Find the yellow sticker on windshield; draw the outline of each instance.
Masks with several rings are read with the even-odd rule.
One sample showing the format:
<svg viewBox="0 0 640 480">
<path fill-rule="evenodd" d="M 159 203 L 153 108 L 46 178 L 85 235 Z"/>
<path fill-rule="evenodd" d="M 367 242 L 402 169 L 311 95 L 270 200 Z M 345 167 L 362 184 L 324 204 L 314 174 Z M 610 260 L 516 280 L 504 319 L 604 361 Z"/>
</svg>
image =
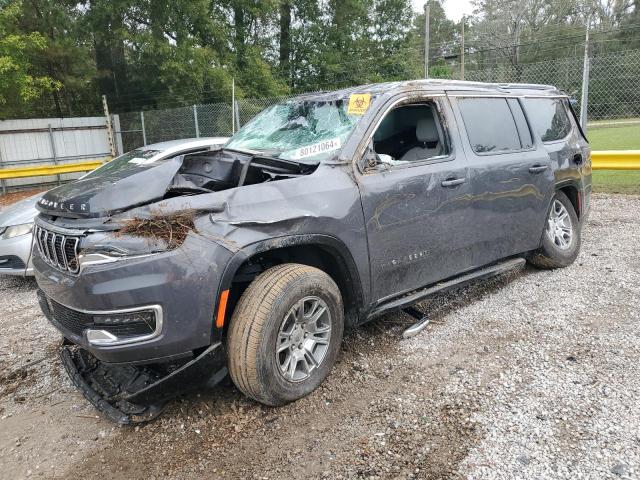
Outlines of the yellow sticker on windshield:
<svg viewBox="0 0 640 480">
<path fill-rule="evenodd" d="M 352 94 L 349 99 L 348 112 L 349 115 L 364 115 L 368 109 L 370 105 L 371 101 L 371 94 Z"/>
</svg>

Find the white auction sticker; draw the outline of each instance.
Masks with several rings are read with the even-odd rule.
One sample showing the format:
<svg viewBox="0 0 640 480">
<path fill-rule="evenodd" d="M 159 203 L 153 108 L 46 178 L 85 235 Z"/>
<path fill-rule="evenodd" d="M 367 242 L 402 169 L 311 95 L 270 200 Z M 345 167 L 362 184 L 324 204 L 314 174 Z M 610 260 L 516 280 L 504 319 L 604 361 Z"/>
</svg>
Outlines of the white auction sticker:
<svg viewBox="0 0 640 480">
<path fill-rule="evenodd" d="M 317 155 L 339 149 L 341 146 L 340 138 L 337 137 L 314 144 L 298 148 L 287 155 L 287 157 L 294 160 Z"/>
</svg>

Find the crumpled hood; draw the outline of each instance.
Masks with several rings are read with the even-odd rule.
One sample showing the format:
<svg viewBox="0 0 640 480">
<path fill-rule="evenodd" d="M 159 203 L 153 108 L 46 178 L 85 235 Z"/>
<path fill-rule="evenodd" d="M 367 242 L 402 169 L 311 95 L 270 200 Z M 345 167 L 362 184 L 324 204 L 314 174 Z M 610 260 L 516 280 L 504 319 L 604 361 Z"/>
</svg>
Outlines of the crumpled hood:
<svg viewBox="0 0 640 480">
<path fill-rule="evenodd" d="M 182 164 L 182 157 L 178 156 L 156 165 L 139 165 L 139 167 L 102 175 L 92 175 L 58 187 L 47 192 L 37 204 L 38 210 L 51 215 L 76 218 L 102 217 L 141 205 L 162 199 L 172 181 Z"/>
</svg>

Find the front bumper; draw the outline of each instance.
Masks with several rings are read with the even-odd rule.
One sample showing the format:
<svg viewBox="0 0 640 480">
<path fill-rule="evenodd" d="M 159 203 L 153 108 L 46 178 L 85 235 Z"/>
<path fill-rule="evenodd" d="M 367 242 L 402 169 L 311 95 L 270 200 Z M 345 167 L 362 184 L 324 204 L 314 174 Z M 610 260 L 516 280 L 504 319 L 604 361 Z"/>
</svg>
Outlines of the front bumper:
<svg viewBox="0 0 640 480">
<path fill-rule="evenodd" d="M 28 234 L 4 240 L 0 240 L 0 274 L 6 275 L 25 276 L 33 276 L 33 269 L 30 255 L 31 249 L 32 235 Z"/>
<path fill-rule="evenodd" d="M 111 420 L 122 425 L 152 420 L 162 412 L 166 402 L 180 393 L 206 385 L 212 386 L 220 382 L 227 374 L 227 369 L 224 364 L 225 355 L 221 344 L 217 343 L 212 345 L 194 359 L 170 371 L 161 372 L 152 368 L 127 365 L 114 365 L 101 362 L 88 352 L 76 346 L 64 346 L 61 351 L 61 360 L 72 381 L 94 407 L 103 413 Z"/>
<path fill-rule="evenodd" d="M 201 238 L 189 236 L 181 248 L 162 253 L 123 260 L 108 264 L 88 266 L 78 275 L 61 271 L 43 261 L 38 253 L 34 253 L 34 263 L 36 280 L 45 297 L 76 312 L 102 313 L 158 305 L 162 310 L 162 327 L 152 339 L 113 346 L 102 346 L 89 343 L 85 331 L 71 330 L 43 308 L 44 312 L 53 324 L 71 343 L 81 346 L 99 360 L 110 363 L 160 363 L 193 356 L 193 352 L 204 349 L 219 340 L 221 333 L 214 327 L 214 311 L 222 272 L 231 255 L 227 250 Z"/>
</svg>

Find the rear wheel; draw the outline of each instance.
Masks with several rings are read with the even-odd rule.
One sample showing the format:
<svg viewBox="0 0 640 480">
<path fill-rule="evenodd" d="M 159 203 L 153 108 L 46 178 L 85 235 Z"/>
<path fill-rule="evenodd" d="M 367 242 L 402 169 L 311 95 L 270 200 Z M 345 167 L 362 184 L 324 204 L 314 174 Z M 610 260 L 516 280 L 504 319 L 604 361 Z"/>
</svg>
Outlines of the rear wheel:
<svg viewBox="0 0 640 480">
<path fill-rule="evenodd" d="M 228 334 L 228 360 L 230 375 L 235 384 L 243 393 L 261 403 L 276 406 L 296 400 L 308 394 L 320 385 L 328 374 L 337 356 L 342 337 L 344 317 L 341 295 L 335 282 L 324 272 L 312 267 L 296 264 L 285 264 L 271 268 L 257 277 L 242 295 L 232 316 Z"/>
<path fill-rule="evenodd" d="M 576 212 L 569 198 L 563 192 L 557 191 L 553 199 L 548 214 L 540 248 L 529 256 L 529 262 L 539 268 L 548 269 L 566 267 L 574 262 L 580 250 L 581 238 L 581 228 Z"/>
</svg>

